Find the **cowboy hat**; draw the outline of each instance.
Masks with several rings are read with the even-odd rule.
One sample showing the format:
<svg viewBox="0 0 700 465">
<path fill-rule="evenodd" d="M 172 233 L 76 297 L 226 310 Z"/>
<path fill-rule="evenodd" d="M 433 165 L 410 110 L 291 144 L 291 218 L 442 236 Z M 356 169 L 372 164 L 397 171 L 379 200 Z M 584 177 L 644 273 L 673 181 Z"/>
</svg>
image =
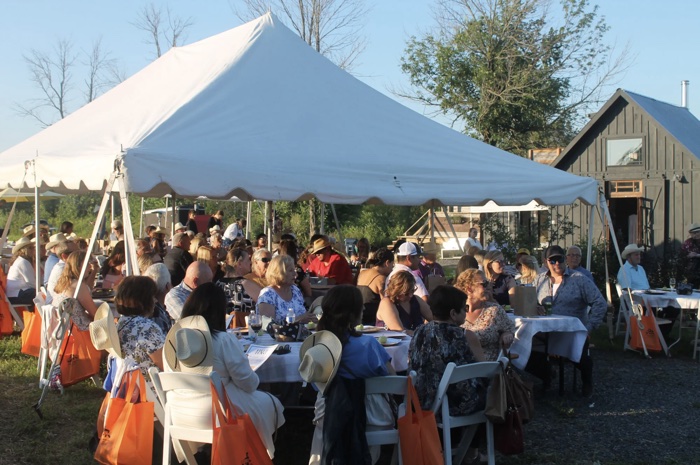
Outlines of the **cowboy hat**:
<svg viewBox="0 0 700 465">
<path fill-rule="evenodd" d="M 213 227 L 209 228 L 209 233 L 212 234 L 213 234 L 221 230 L 221 227 L 218 225 L 214 225 Z"/>
<path fill-rule="evenodd" d="M 314 254 L 322 250 L 331 246 L 331 244 L 327 237 L 322 237 L 320 238 L 315 240 L 312 247 L 311 254 Z"/>
<path fill-rule="evenodd" d="M 688 229 L 688 232 L 692 233 L 693 232 L 700 232 L 700 223 L 694 223 L 690 225 Z"/>
<path fill-rule="evenodd" d="M 645 249 L 642 247 L 640 247 L 635 244 L 628 244 L 624 249 L 621 254 L 622 259 L 626 259 L 629 254 L 634 253 L 641 252 L 639 253 L 644 252 Z"/>
<path fill-rule="evenodd" d="M 49 241 L 46 245 L 46 249 L 49 250 L 57 245 L 62 242 L 65 242 L 67 239 L 64 234 L 60 232 L 51 236 L 50 235 Z"/>
<path fill-rule="evenodd" d="M 342 351 L 342 345 L 339 339 L 330 331 L 319 331 L 306 338 L 301 347 L 300 352 L 300 361 L 299 372 L 301 376 L 305 381 L 314 383 L 322 394 L 323 394 L 337 372 L 340 362 Z"/>
<path fill-rule="evenodd" d="M 431 241 L 428 242 L 423 244 L 422 247 L 422 254 L 437 254 L 440 249 L 440 248 L 435 242 Z"/>
<path fill-rule="evenodd" d="M 181 229 L 186 229 L 186 228 L 181 222 L 177 222 L 174 227 L 174 231 L 177 231 Z"/>
<path fill-rule="evenodd" d="M 79 237 L 73 232 L 72 231 L 69 235 L 65 236 L 65 239 L 68 241 L 75 241 L 79 239 Z"/>
<path fill-rule="evenodd" d="M 167 365 L 175 372 L 202 374 L 209 374 L 213 368 L 214 355 L 211 334 L 207 323 L 203 316 L 196 315 L 183 318 L 176 322 L 167 334 L 163 352 Z"/>
<path fill-rule="evenodd" d="M 35 233 L 35 228 L 33 224 L 29 225 L 27 225 L 27 226 L 23 228 L 23 237 L 25 237 L 31 235 Z"/>
<path fill-rule="evenodd" d="M 112 355 L 118 358 L 122 358 L 120 343 L 117 327 L 114 321 L 114 317 L 108 303 L 102 303 L 95 313 L 94 320 L 89 325 L 90 338 L 95 348 L 99 350 L 106 350 Z"/>
<path fill-rule="evenodd" d="M 12 254 L 16 254 L 17 253 L 24 248 L 30 246 L 36 242 L 36 240 L 34 239 L 29 240 L 26 236 L 21 238 L 15 243 L 15 244 L 12 249 Z"/>
<path fill-rule="evenodd" d="M 517 250 L 517 254 L 520 254 L 531 255 L 531 253 L 529 249 L 525 248 L 520 248 Z"/>
</svg>

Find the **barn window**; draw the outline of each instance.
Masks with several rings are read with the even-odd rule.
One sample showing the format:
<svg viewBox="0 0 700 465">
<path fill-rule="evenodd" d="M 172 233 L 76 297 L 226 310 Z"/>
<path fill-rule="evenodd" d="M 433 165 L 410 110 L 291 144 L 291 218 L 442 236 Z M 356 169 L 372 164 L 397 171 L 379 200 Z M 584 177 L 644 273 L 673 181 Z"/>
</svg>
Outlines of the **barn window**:
<svg viewBox="0 0 700 465">
<path fill-rule="evenodd" d="M 631 138 L 629 139 L 609 139 L 606 146 L 607 162 L 608 166 L 623 166 L 638 165 L 642 164 L 642 152 L 643 138 Z"/>
</svg>

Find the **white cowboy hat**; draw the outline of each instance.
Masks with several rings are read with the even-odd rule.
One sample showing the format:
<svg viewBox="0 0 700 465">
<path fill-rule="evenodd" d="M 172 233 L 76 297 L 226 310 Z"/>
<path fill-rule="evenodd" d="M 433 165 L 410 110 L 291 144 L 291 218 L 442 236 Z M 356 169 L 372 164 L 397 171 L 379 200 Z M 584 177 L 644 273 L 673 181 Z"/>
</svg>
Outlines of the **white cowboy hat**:
<svg viewBox="0 0 700 465">
<path fill-rule="evenodd" d="M 621 254 L 622 259 L 626 259 L 629 254 L 634 253 L 640 252 L 644 252 L 645 249 L 642 247 L 640 247 L 635 244 L 628 244 L 624 249 Z"/>
<path fill-rule="evenodd" d="M 94 321 L 89 324 L 90 338 L 95 348 L 99 350 L 106 350 L 112 355 L 118 358 L 122 358 L 120 343 L 117 327 L 114 320 L 114 317 L 107 303 L 102 303 L 95 313 Z"/>
<path fill-rule="evenodd" d="M 693 233 L 691 232 L 696 232 L 700 231 L 700 223 L 694 223 L 690 225 L 688 229 L 688 232 Z"/>
<path fill-rule="evenodd" d="M 211 334 L 206 320 L 200 314 L 180 319 L 175 323 L 167 334 L 163 352 L 167 365 L 175 372 L 202 374 L 209 374 L 213 368 L 214 355 Z"/>
<path fill-rule="evenodd" d="M 181 222 L 177 222 L 174 227 L 174 231 L 177 231 L 181 229 L 186 229 L 186 228 Z"/>
<path fill-rule="evenodd" d="M 301 347 L 300 352 L 300 361 L 299 372 L 301 376 L 305 381 L 314 383 L 322 394 L 323 394 L 328 385 L 336 374 L 339 366 L 342 353 L 342 344 L 338 338 L 330 331 L 319 331 L 306 338 Z"/>
<path fill-rule="evenodd" d="M 46 245 L 46 249 L 49 250 L 57 245 L 62 242 L 64 242 L 67 240 L 66 236 L 62 233 L 58 233 L 51 236 L 50 235 L 49 241 Z"/>
<path fill-rule="evenodd" d="M 214 225 L 213 227 L 209 228 L 210 235 L 211 234 L 213 234 L 221 230 L 221 227 L 218 225 Z"/>
<path fill-rule="evenodd" d="M 13 255 L 17 253 L 22 249 L 26 247 L 30 246 L 36 242 L 36 240 L 34 239 L 29 240 L 26 236 L 21 238 L 20 238 L 15 244 L 12 249 L 12 253 Z"/>
</svg>

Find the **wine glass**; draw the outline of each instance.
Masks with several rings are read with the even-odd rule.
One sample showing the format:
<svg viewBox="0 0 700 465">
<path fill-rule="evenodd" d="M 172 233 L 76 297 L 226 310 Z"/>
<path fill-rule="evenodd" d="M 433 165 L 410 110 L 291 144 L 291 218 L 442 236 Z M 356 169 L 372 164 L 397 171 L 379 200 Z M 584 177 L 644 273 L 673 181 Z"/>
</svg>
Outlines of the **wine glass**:
<svg viewBox="0 0 700 465">
<path fill-rule="evenodd" d="M 248 318 L 249 336 L 254 342 L 257 338 L 257 334 L 262 328 L 262 317 L 257 313 L 251 313 Z"/>
<path fill-rule="evenodd" d="M 675 290 L 676 288 L 676 280 L 673 276 L 669 281 L 669 287 L 672 289 L 670 290 Z"/>
</svg>

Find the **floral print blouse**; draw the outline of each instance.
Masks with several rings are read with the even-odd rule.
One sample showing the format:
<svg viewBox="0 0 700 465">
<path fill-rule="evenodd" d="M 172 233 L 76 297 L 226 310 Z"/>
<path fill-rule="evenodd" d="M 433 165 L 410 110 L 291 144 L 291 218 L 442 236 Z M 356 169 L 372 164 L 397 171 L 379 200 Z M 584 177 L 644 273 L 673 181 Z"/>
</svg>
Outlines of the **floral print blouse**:
<svg viewBox="0 0 700 465">
<path fill-rule="evenodd" d="M 454 362 L 457 366 L 476 362 L 465 336 L 463 328 L 450 323 L 431 321 L 416 330 L 410 344 L 409 351 L 409 370 L 416 370 L 416 376 L 414 383 L 423 409 L 432 409 L 438 387 L 448 363 Z M 466 415 L 485 408 L 486 384 L 479 379 L 471 379 L 450 386 L 447 391 L 450 415 Z"/>
<path fill-rule="evenodd" d="M 284 300 L 272 287 L 267 287 L 263 288 L 258 298 L 257 305 L 261 303 L 266 303 L 272 305 L 275 309 L 275 315 L 274 320 L 280 322 L 285 321 L 289 308 L 292 308 L 296 316 L 302 316 L 306 311 L 303 295 L 301 291 L 296 285 L 292 285 L 292 298 L 288 301 Z"/>
<path fill-rule="evenodd" d="M 481 313 L 473 323 L 465 319 L 465 321 L 462 327 L 475 333 L 479 339 L 485 356 L 488 361 L 496 361 L 500 351 L 500 337 L 502 333 L 507 332 L 515 333 L 515 326 L 501 306 L 494 302 L 487 302 Z"/>
<path fill-rule="evenodd" d="M 150 379 L 148 372 L 148 368 L 156 366 L 149 355 L 162 348 L 165 342 L 165 336 L 162 331 L 154 321 L 148 318 L 141 316 L 130 316 L 122 315 L 119 320 L 117 327 L 121 346 L 122 356 L 126 358 L 128 356 L 132 357 L 139 366 L 145 379 Z"/>
</svg>

